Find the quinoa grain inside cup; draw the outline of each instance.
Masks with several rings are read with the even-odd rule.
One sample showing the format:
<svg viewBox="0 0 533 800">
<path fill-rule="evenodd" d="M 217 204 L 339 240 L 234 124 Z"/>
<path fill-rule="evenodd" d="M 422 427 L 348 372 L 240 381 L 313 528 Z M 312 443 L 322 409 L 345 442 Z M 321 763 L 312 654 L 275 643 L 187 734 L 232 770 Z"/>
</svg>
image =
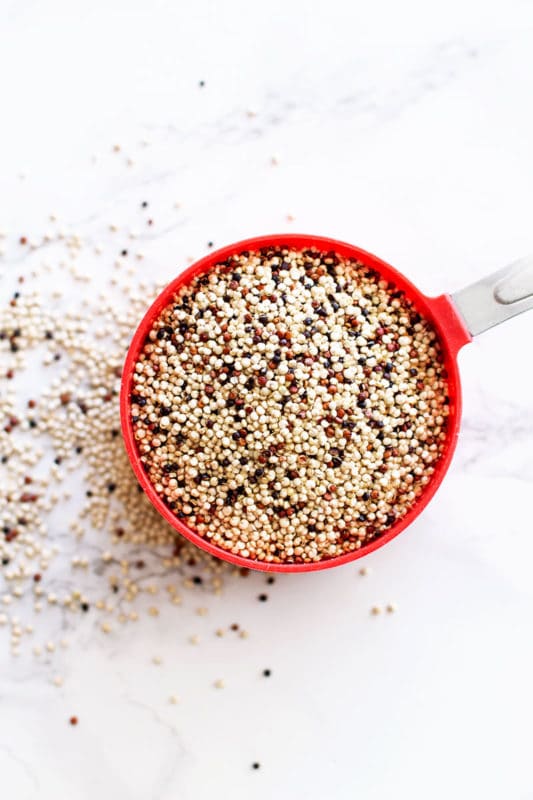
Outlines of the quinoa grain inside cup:
<svg viewBox="0 0 533 800">
<path fill-rule="evenodd" d="M 175 517 L 213 544 L 238 556 L 271 563 L 311 563 L 350 553 L 378 537 L 409 511 L 426 487 L 445 444 L 448 409 L 446 372 L 437 332 L 401 290 L 361 263 L 327 252 L 270 246 L 255 252 L 239 252 L 182 287 L 156 318 L 138 356 L 133 375 L 130 402 L 131 422 L 140 460 L 154 489 Z"/>
</svg>

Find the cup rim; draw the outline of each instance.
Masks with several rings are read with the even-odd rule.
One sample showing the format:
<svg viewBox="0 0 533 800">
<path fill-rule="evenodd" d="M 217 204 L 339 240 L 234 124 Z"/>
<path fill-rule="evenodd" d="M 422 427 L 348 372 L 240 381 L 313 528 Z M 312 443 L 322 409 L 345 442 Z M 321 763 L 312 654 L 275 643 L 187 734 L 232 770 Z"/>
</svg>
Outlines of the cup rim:
<svg viewBox="0 0 533 800">
<path fill-rule="evenodd" d="M 437 302 L 443 298 L 428 298 L 396 269 L 374 255 L 356 246 L 328 237 L 294 233 L 257 236 L 240 241 L 211 252 L 182 271 L 162 290 L 146 311 L 133 336 L 123 366 L 120 396 L 121 425 L 126 452 L 138 482 L 152 504 L 172 527 L 195 545 L 212 555 L 242 568 L 275 573 L 297 573 L 319 571 L 353 562 L 382 547 L 394 539 L 418 517 L 434 496 L 449 467 L 455 450 L 461 417 L 461 387 L 455 349 L 451 343 L 451 336 L 442 314 L 437 312 Z M 344 257 L 361 261 L 364 265 L 376 270 L 383 278 L 394 282 L 432 323 L 437 331 L 443 352 L 448 384 L 449 412 L 447 423 L 447 437 L 443 451 L 427 486 L 412 507 L 386 531 L 358 549 L 333 557 L 310 563 L 268 562 L 237 555 L 214 544 L 178 519 L 157 494 L 142 465 L 133 433 L 130 410 L 131 381 L 136 361 L 154 321 L 179 289 L 197 276 L 206 272 L 232 255 L 248 250 L 252 251 L 267 247 L 284 245 L 298 249 L 315 248 L 323 252 L 333 251 Z"/>
</svg>

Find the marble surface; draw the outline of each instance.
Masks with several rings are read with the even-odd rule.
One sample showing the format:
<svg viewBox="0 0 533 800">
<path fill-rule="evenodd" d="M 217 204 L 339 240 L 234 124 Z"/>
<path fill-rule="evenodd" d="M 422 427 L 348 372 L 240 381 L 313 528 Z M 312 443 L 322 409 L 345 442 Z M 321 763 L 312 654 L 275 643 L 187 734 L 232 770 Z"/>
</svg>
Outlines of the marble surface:
<svg viewBox="0 0 533 800">
<path fill-rule="evenodd" d="M 137 229 L 146 272 L 165 280 L 206 249 L 259 233 L 295 230 L 333 236 L 361 245 L 398 267 L 428 293 L 452 291 L 532 251 L 533 142 L 533 4 L 528 0 L 499 3 L 458 0 L 436 5 L 417 0 L 313 4 L 232 0 L 228 3 L 96 0 L 90 4 L 4 0 L 0 7 L 0 67 L 2 90 L 0 227 L 8 230 L 0 286 L 3 303 L 10 293 L 12 275 L 47 256 L 38 250 L 23 257 L 8 237 L 43 236 L 52 211 L 67 229 L 111 252 L 126 230 Z M 18 799 L 200 800 L 213 797 L 306 800 L 468 798 L 532 800 L 531 765 L 532 585 L 533 384 L 530 351 L 533 313 L 480 336 L 460 354 L 464 393 L 464 423 L 454 463 L 438 495 L 409 531 L 364 561 L 371 574 L 359 576 L 360 563 L 318 574 L 279 577 L 264 604 L 255 599 L 266 588 L 263 575 L 227 579 L 221 596 L 207 596 L 202 586 L 185 593 L 181 608 L 159 600 L 160 615 L 103 635 L 90 615 L 73 622 L 43 614 L 33 635 L 37 642 L 68 637 L 69 647 L 36 660 L 30 652 L 9 656 L 8 632 L 0 628 L 0 772 L 3 796 Z M 213 630 L 237 621 L 250 632 L 248 639 L 214 637 Z M 148 231 L 137 209 L 148 200 L 155 225 Z M 397 603 L 397 613 L 372 617 L 370 608 Z M 67 566 L 53 578 L 59 588 L 73 581 Z M 111 264 L 94 259 L 95 280 Z M 108 544 L 95 538 L 95 561 Z M 90 577 L 95 593 L 101 579 L 95 570 Z M 76 729 L 67 724 L 72 713 L 80 718 Z M 65 679 L 60 689 L 51 682 L 58 673 Z M 212 688 L 217 678 L 226 680 L 223 691 Z M 197 617 L 196 607 L 207 606 L 208 616 Z"/>
</svg>

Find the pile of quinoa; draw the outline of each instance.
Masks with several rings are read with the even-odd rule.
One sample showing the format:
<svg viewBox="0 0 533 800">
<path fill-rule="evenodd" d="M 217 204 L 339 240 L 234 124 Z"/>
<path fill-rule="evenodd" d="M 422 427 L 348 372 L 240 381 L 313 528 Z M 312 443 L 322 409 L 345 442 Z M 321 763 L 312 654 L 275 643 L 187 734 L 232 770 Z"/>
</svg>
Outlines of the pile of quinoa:
<svg viewBox="0 0 533 800">
<path fill-rule="evenodd" d="M 119 229 L 106 249 L 57 224 L 54 215 L 44 235 L 0 236 L 10 256 L 6 271 L 0 273 L 6 291 L 0 307 L 0 636 L 7 636 L 13 657 L 30 649 L 38 661 L 49 660 L 83 624 L 92 624 L 108 636 L 146 616 L 156 618 L 167 605 L 180 606 L 185 592 L 207 595 L 220 595 L 229 566 L 207 555 L 178 534 L 153 507 L 138 484 L 127 457 L 120 432 L 119 394 L 123 362 L 132 334 L 147 304 L 163 287 L 143 280 L 142 251 L 133 244 L 138 234 Z M 93 284 L 93 275 L 101 268 L 109 277 L 96 288 Z M 42 628 L 48 629 L 47 639 L 42 638 Z"/>
<path fill-rule="evenodd" d="M 300 251 L 281 246 L 236 254 L 182 288 L 155 321 L 136 362 L 131 391 L 131 419 L 140 459 L 155 490 L 178 519 L 217 546 L 241 556 L 272 563 L 315 562 L 353 552 L 382 534 L 411 508 L 431 478 L 445 442 L 448 407 L 446 372 L 437 333 L 402 291 L 362 263 L 312 249 Z"/>
</svg>

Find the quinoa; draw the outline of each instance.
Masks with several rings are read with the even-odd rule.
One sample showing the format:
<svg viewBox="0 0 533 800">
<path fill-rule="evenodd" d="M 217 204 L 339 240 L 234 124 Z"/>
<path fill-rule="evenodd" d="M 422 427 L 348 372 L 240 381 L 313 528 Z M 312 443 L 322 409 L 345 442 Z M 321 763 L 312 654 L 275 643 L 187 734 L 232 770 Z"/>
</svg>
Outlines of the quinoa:
<svg viewBox="0 0 533 800">
<path fill-rule="evenodd" d="M 157 296 L 163 285 L 154 285 L 133 274 L 119 281 L 112 272 L 102 293 L 90 281 L 95 267 L 91 260 L 85 273 L 71 265 L 70 251 L 84 251 L 79 235 L 68 232 L 55 236 L 56 258 L 22 275 L 1 275 L 22 288 L 8 295 L 8 302 L 0 305 L 0 646 L 2 634 L 15 657 L 31 644 L 35 658 L 50 657 L 58 650 L 56 640 L 34 639 L 44 634 L 55 637 L 87 621 L 105 634 L 117 635 L 119 628 L 147 615 L 154 618 L 169 605 L 180 605 L 179 588 L 199 589 L 188 577 L 191 573 L 201 581 L 201 592 L 207 596 L 221 594 L 225 576 L 232 573 L 223 562 L 207 555 L 178 535 L 149 502 L 137 482 L 122 443 L 118 397 L 124 356 L 136 323 L 148 298 Z M 12 249 L 19 246 L 18 237 L 10 243 Z"/>
<path fill-rule="evenodd" d="M 181 288 L 154 322 L 136 363 L 131 389 L 131 419 L 140 459 L 155 490 L 178 519 L 220 548 L 240 556 L 271 563 L 315 562 L 352 552 L 376 538 L 408 512 L 429 482 L 445 443 L 448 408 L 446 372 L 437 332 L 401 290 L 361 263 L 311 249 L 300 251 L 281 246 L 236 254 Z"/>
</svg>

